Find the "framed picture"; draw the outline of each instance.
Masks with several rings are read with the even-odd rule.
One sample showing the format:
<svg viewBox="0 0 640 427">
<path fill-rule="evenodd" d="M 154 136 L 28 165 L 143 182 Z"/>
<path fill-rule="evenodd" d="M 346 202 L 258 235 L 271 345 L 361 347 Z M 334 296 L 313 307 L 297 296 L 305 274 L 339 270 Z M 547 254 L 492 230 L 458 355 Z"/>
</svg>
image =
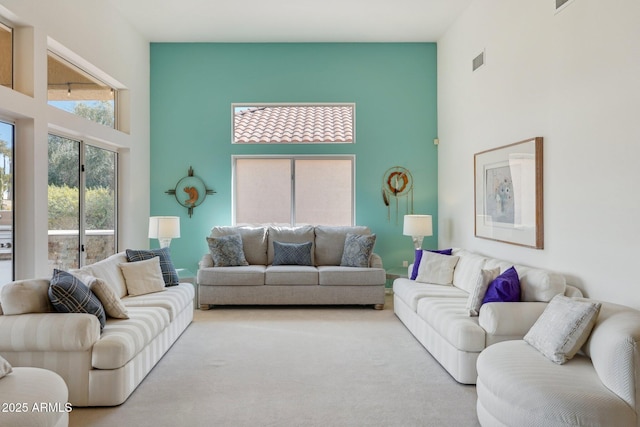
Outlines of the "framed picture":
<svg viewBox="0 0 640 427">
<path fill-rule="evenodd" d="M 537 137 L 474 154 L 475 196 L 475 236 L 531 248 L 542 249 L 544 244 L 543 221 L 543 137 Z"/>
</svg>

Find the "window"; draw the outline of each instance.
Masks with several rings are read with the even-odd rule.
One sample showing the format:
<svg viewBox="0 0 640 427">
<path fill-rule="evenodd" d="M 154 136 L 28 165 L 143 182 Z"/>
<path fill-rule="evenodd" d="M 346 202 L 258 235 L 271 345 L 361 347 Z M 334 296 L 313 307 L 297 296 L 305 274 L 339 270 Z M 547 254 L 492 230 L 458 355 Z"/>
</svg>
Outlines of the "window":
<svg viewBox="0 0 640 427">
<path fill-rule="evenodd" d="M 355 157 L 351 155 L 339 156 L 233 156 L 234 180 L 234 224 L 259 223 L 282 223 L 296 225 L 305 224 L 320 225 L 352 225 L 354 217 L 354 179 Z"/>
<path fill-rule="evenodd" d="M 116 128 L 115 117 L 115 106 L 116 90 L 57 55 L 49 51 L 47 64 L 48 68 L 48 103 L 53 106 L 109 127 Z"/>
<path fill-rule="evenodd" d="M 66 269 L 75 268 L 101 260 L 116 252 L 116 183 L 117 153 L 61 136 L 49 134 L 48 202 L 49 260 L 50 268 Z"/>
<path fill-rule="evenodd" d="M 272 144 L 285 143 L 289 144 L 338 143 L 353 143 L 355 139 L 355 103 L 322 104 L 259 104 L 232 104 L 233 143 L 250 144 Z"/>
<path fill-rule="evenodd" d="M 0 284 L 9 282 L 14 279 L 14 252 L 13 203 L 13 167 L 14 125 L 9 123 L 0 121 Z"/>
<path fill-rule="evenodd" d="M 3 58 L 0 62 L 0 85 L 13 88 L 13 29 L 0 22 L 0 58 Z"/>
</svg>

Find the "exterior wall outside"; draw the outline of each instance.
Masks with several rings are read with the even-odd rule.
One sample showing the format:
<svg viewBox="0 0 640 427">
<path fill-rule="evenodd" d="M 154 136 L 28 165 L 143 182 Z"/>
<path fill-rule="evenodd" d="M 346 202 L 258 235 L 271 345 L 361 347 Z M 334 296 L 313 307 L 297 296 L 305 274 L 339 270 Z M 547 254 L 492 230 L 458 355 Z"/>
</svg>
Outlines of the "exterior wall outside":
<svg viewBox="0 0 640 427">
<path fill-rule="evenodd" d="M 475 0 L 438 42 L 439 212 L 440 246 L 459 246 L 495 257 L 562 272 L 589 296 L 640 308 L 636 268 L 640 230 L 640 198 L 636 187 L 640 177 L 637 161 L 640 156 L 640 126 L 638 103 L 640 96 L 640 59 L 636 53 L 640 51 L 640 2 L 623 0 L 614 4 L 593 0 L 572 1 L 562 12 L 554 14 L 553 2 L 493 0 Z M 474 210 L 473 153 L 534 137 L 544 136 L 544 214 L 545 250 L 529 249 L 474 237 Z M 472 73 L 472 58 L 485 50 L 485 65 Z"/>
</svg>

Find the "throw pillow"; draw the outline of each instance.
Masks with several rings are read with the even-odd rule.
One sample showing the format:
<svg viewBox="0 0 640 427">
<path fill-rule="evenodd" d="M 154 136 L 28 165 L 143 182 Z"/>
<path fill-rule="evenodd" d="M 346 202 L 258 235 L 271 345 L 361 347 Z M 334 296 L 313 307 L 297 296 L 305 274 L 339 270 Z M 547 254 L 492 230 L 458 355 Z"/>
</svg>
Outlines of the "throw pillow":
<svg viewBox="0 0 640 427">
<path fill-rule="evenodd" d="M 490 283 L 483 300 L 482 304 L 493 302 L 519 302 L 521 291 L 519 278 L 516 269 L 512 266 L 497 277 Z"/>
<path fill-rule="evenodd" d="M 412 272 L 410 279 L 415 280 L 417 276 L 420 264 L 424 250 L 422 249 L 415 249 L 415 255 Z M 428 250 L 429 252 L 438 253 L 444 255 L 452 255 L 452 249 L 444 249 L 442 250 Z"/>
<path fill-rule="evenodd" d="M 244 255 L 242 238 L 240 234 L 233 234 L 229 235 L 216 237 L 208 237 L 207 240 L 210 254 L 214 262 L 214 267 L 243 266 L 249 265 Z"/>
<path fill-rule="evenodd" d="M 369 259 L 373 251 L 376 239 L 376 234 L 360 235 L 362 234 L 347 233 L 346 235 L 343 253 L 340 266 L 355 267 L 369 267 Z"/>
<path fill-rule="evenodd" d="M 89 282 L 89 289 L 96 295 L 103 305 L 104 308 L 107 315 L 113 318 L 129 319 L 127 307 L 122 302 L 120 298 L 118 297 L 107 283 L 101 279 L 96 278 Z"/>
<path fill-rule="evenodd" d="M 126 255 L 128 262 L 136 262 L 149 259 L 155 257 L 160 257 L 160 265 L 164 282 L 166 286 L 174 286 L 179 284 L 179 278 L 170 256 L 170 249 L 167 247 L 163 248 L 150 250 L 136 250 L 126 249 Z"/>
<path fill-rule="evenodd" d="M 444 255 L 427 251 L 423 251 L 423 253 L 417 276 L 415 280 L 419 282 L 443 285 L 448 285 L 452 284 L 454 270 L 459 258 L 458 256 L 452 256 Z"/>
<path fill-rule="evenodd" d="M 133 296 L 147 294 L 155 292 L 163 291 L 165 287 L 165 283 L 163 277 L 160 258 L 156 256 L 148 260 L 119 264 L 121 270 L 125 279 L 126 284 L 129 295 Z"/>
<path fill-rule="evenodd" d="M 481 270 L 479 275 L 477 277 L 473 292 L 469 294 L 466 307 L 469 313 L 469 316 L 478 316 L 485 295 L 489 285 L 499 274 L 499 268 L 488 270 Z"/>
<path fill-rule="evenodd" d="M 311 260 L 311 254 L 312 242 L 298 243 L 290 243 L 274 241 L 273 243 L 274 247 L 274 256 L 272 265 L 303 265 L 308 266 L 312 265 Z"/>
<path fill-rule="evenodd" d="M 595 324 L 601 306 L 600 302 L 573 299 L 562 295 L 557 295 L 549 303 L 541 315 L 528 332 L 523 339 L 550 360 L 558 364 L 563 364 L 574 356 L 587 340 Z"/>
<path fill-rule="evenodd" d="M 99 320 L 101 329 L 105 327 L 106 317 L 104 309 L 100 301 L 82 281 L 65 271 L 55 269 L 52 277 L 48 291 L 49 298 L 55 310 L 62 313 L 87 313 L 95 315 Z"/>
<path fill-rule="evenodd" d="M 6 360 L 0 356 L 0 379 L 12 372 L 12 367 L 7 360 Z"/>
</svg>

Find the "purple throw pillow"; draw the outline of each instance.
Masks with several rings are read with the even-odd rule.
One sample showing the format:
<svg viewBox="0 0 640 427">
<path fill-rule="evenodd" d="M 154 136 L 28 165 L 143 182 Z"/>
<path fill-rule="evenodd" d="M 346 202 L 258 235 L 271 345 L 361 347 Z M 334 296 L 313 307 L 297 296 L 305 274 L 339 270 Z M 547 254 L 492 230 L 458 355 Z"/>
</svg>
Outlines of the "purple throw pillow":
<svg viewBox="0 0 640 427">
<path fill-rule="evenodd" d="M 423 252 L 423 249 L 415 249 L 415 257 L 412 271 L 410 279 L 415 280 L 418 274 L 418 271 Z M 427 250 L 430 252 L 436 253 L 444 255 L 452 255 L 452 249 L 436 250 Z"/>
<path fill-rule="evenodd" d="M 484 298 L 483 300 L 483 304 L 491 302 L 519 302 L 521 291 L 519 278 L 516 270 L 513 266 L 506 270 L 490 283 Z"/>
</svg>

